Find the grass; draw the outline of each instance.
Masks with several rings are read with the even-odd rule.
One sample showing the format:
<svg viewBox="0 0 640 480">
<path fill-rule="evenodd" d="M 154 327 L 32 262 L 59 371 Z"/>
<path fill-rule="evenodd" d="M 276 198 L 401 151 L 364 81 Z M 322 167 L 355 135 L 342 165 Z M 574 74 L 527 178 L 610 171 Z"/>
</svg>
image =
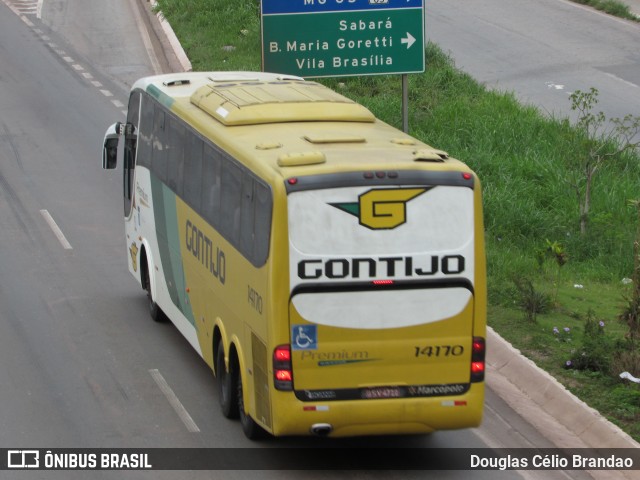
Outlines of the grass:
<svg viewBox="0 0 640 480">
<path fill-rule="evenodd" d="M 604 12 L 621 18 L 632 20 L 640 22 L 640 18 L 632 13 L 631 12 L 628 6 L 623 3 L 616 0 L 571 0 L 577 3 L 587 5 Z"/>
<path fill-rule="evenodd" d="M 639 196 L 640 158 L 631 152 L 613 159 L 600 170 L 595 180 L 588 234 L 580 235 L 577 197 L 569 184 L 581 175 L 574 166 L 585 151 L 568 120 L 545 117 L 532 107 L 520 105 L 513 95 L 488 91 L 470 76 L 456 69 L 451 60 L 434 44 L 426 46 L 427 72 L 409 76 L 409 124 L 413 135 L 467 162 L 479 175 L 483 184 L 488 265 L 489 323 L 506 339 L 567 386 L 571 391 L 640 441 L 640 386 L 623 384 L 614 368 L 633 364 L 640 356 L 637 347 L 624 365 L 617 355 L 624 345 L 625 327 L 616 320 L 624 307 L 623 295 L 631 291 L 620 280 L 633 274 L 633 251 L 638 213 L 627 204 Z M 158 0 L 159 5 L 180 39 L 195 70 L 260 70 L 260 26 L 257 0 Z M 399 76 L 370 76 L 321 80 L 325 84 L 367 106 L 378 117 L 400 129 L 401 125 L 401 84 Z M 513 281 L 517 278 L 528 279 L 541 300 L 547 298 L 547 308 L 528 321 L 522 306 L 527 304 Z M 608 371 L 566 369 L 566 360 L 584 361 L 585 345 L 588 355 L 605 357 Z M 561 245 L 569 261 L 560 268 L 549 258 L 539 264 L 541 250 L 551 243 Z M 590 336 L 584 333 L 595 320 L 604 322 L 604 328 Z M 640 377 L 640 361 L 631 373 Z"/>
<path fill-rule="evenodd" d="M 590 283 L 577 288 L 568 281 L 560 286 L 557 306 L 546 313 L 538 314 L 536 323 L 528 322 L 522 312 L 508 306 L 494 305 L 490 307 L 491 324 L 493 328 L 542 368 L 549 372 L 577 396 L 611 420 L 637 440 L 640 438 L 640 389 L 638 385 L 624 383 L 614 375 L 587 369 L 583 370 L 566 367 L 568 361 L 575 362 L 583 347 L 583 338 L 586 320 L 591 309 L 596 320 L 603 322 L 602 332 L 615 346 L 615 339 L 622 339 L 625 332 L 624 326 L 611 318 L 612 313 L 620 311 L 622 304 L 619 285 Z"/>
</svg>

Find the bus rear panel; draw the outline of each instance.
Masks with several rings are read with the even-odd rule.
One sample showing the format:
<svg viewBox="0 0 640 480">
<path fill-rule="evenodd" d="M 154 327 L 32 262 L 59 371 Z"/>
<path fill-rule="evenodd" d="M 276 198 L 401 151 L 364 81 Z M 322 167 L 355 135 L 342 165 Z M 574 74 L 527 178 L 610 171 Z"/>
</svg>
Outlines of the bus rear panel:
<svg viewBox="0 0 640 480">
<path fill-rule="evenodd" d="M 275 389 L 288 393 L 288 402 L 274 402 L 288 412 L 282 431 L 346 436 L 373 433 L 423 433 L 440 429 L 477 426 L 481 421 L 484 365 L 484 335 L 474 335 L 475 231 L 475 177 L 464 172 L 399 171 L 395 170 L 296 178 L 288 182 L 288 210 L 290 289 L 289 312 L 290 346 L 290 362 L 288 375 L 274 364 Z M 282 383 L 283 375 L 291 379 Z"/>
</svg>

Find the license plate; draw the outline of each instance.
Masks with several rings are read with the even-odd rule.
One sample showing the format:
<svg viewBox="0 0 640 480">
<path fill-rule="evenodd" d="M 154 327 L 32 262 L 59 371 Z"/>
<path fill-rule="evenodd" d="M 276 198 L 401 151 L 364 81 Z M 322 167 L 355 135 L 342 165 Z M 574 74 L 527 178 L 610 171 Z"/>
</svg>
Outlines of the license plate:
<svg viewBox="0 0 640 480">
<path fill-rule="evenodd" d="M 374 387 L 363 389 L 361 392 L 363 399 L 378 399 L 399 398 L 403 396 L 403 393 L 400 387 Z"/>
</svg>

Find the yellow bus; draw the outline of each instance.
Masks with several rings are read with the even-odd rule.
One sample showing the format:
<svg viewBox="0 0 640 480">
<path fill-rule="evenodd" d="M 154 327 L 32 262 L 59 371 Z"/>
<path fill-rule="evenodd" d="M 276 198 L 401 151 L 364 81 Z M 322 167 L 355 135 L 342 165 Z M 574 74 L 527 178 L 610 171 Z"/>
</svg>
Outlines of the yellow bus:
<svg viewBox="0 0 640 480">
<path fill-rule="evenodd" d="M 251 439 L 263 434 L 341 436 L 421 433 L 478 426 L 483 412 L 486 320 L 486 275 L 480 182 L 465 164 L 377 119 L 367 108 L 320 84 L 297 77 L 258 72 L 190 72 L 142 78 L 132 87 L 126 122 L 113 124 L 106 132 L 103 149 L 103 169 L 123 165 L 124 218 L 129 270 L 147 294 L 150 314 L 156 321 L 168 317 L 212 369 L 217 379 L 221 412 L 227 417 L 239 417 L 244 433 Z"/>
</svg>

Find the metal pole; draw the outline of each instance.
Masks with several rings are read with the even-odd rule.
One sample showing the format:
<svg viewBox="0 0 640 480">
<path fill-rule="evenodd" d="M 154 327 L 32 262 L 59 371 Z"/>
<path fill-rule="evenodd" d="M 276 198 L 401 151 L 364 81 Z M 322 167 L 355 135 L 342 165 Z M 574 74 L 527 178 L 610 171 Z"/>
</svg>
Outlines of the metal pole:
<svg viewBox="0 0 640 480">
<path fill-rule="evenodd" d="M 408 133 L 409 128 L 408 123 L 408 75 L 403 73 L 402 78 L 402 107 L 403 125 L 403 129 L 404 133 Z"/>
</svg>

